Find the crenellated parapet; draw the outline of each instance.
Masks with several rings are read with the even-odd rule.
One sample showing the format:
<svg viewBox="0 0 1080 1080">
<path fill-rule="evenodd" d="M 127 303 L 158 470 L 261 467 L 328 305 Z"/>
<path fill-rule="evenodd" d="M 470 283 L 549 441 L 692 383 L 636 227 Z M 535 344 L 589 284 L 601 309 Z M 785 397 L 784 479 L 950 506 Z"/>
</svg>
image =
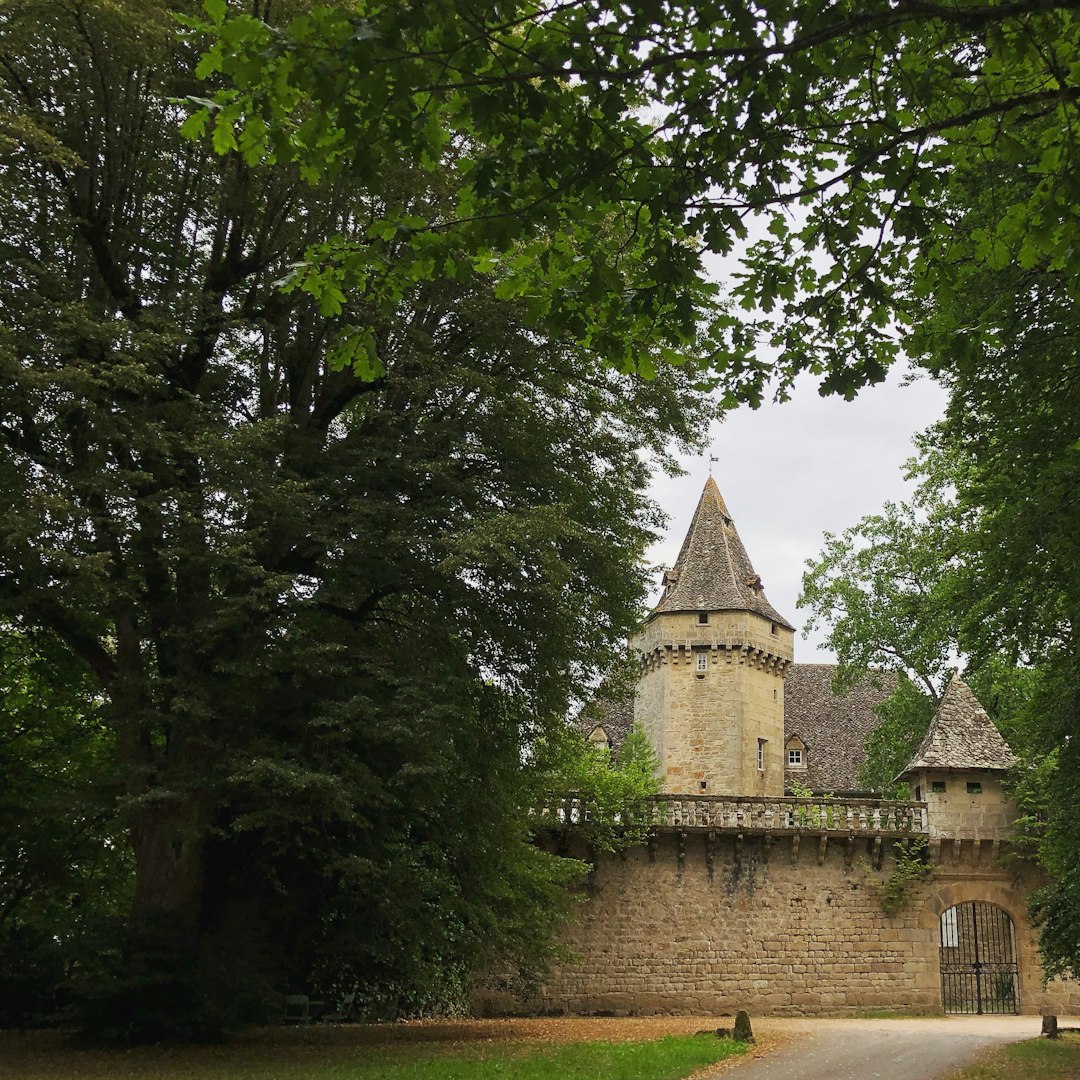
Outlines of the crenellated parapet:
<svg viewBox="0 0 1080 1080">
<path fill-rule="evenodd" d="M 782 678 L 792 661 L 790 657 L 781 656 L 769 650 L 732 640 L 706 643 L 695 640 L 689 644 L 670 642 L 655 645 L 649 652 L 640 654 L 643 674 L 663 667 L 693 666 L 699 672 L 698 656 L 703 653 L 707 655 L 708 671 L 723 665 L 749 667 L 757 670 L 769 672 Z"/>
<path fill-rule="evenodd" d="M 698 653 L 708 653 L 710 664 L 727 663 L 741 663 L 773 669 L 781 676 L 793 659 L 793 632 L 785 625 L 746 611 L 708 612 L 708 622 L 702 623 L 699 613 L 672 613 L 651 619 L 630 643 L 641 657 L 646 669 L 659 664 L 696 663 Z"/>
</svg>

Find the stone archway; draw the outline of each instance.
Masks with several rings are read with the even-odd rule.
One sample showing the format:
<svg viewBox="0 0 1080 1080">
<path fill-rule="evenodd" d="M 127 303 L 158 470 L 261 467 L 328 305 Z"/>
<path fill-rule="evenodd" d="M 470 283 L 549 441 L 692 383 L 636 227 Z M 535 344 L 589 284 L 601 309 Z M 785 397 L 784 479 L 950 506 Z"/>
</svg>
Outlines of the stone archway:
<svg viewBox="0 0 1080 1080">
<path fill-rule="evenodd" d="M 939 917 L 939 957 L 941 980 L 942 1006 L 946 1014 L 1014 1014 L 1019 1012 L 1019 977 L 1013 920 L 1005 909 L 987 901 L 973 900 L 959 903 L 944 910 Z"/>
<path fill-rule="evenodd" d="M 950 1006 L 965 996 L 953 978 L 954 992 L 948 996 L 946 975 L 976 975 L 975 968 L 954 970 L 951 961 L 973 962 L 975 926 L 969 920 L 978 917 L 984 919 L 977 926 L 986 933 L 980 940 L 978 982 L 969 990 L 974 1006 L 963 1010 L 978 1013 L 980 991 L 987 990 L 990 997 L 983 1004 L 983 1011 L 1020 1012 L 1025 1002 L 1031 1009 L 1036 1004 L 1026 996 L 1025 987 L 1037 989 L 1040 974 L 1034 941 L 1027 923 L 1024 896 L 1007 883 L 984 878 L 946 882 L 927 897 L 918 920 L 934 942 L 933 959 L 924 952 L 930 975 L 936 968 L 939 999 L 945 1012 L 961 1011 Z M 945 916 L 952 908 L 957 910 L 956 933 L 958 944 L 952 953 L 943 936 L 943 924 L 951 928 L 953 916 Z M 1010 965 L 1004 975 L 1011 975 L 1011 996 L 1004 978 L 996 983 L 994 966 L 998 961 Z M 1001 940 L 1007 927 L 1009 948 L 997 948 L 994 943 Z M 972 911 L 971 904 L 987 906 Z M 961 935 L 967 935 L 961 952 Z"/>
</svg>

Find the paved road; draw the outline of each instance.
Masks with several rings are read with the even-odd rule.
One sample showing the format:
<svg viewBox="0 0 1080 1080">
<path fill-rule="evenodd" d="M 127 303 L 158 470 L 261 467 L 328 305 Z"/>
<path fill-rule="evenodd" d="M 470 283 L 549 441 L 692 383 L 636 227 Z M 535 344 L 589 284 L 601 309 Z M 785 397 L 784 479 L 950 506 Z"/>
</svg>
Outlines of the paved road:
<svg viewBox="0 0 1080 1080">
<path fill-rule="evenodd" d="M 1007 1016 L 877 1020 L 762 1020 L 755 1023 L 756 1030 L 791 1033 L 790 1041 L 777 1051 L 762 1058 L 707 1074 L 702 1080 L 891 1080 L 934 1080 L 950 1070 L 973 1061 L 985 1048 L 1038 1036 L 1042 1022 L 1038 1016 Z"/>
</svg>

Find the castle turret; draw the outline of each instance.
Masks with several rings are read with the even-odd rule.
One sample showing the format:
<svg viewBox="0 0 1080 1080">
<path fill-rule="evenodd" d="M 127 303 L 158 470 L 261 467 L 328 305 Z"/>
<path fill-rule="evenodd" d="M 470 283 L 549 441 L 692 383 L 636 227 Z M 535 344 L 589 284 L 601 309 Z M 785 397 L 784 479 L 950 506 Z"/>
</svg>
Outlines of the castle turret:
<svg viewBox="0 0 1080 1080">
<path fill-rule="evenodd" d="M 664 574 L 664 592 L 632 645 L 642 654 L 643 668 L 635 699 L 635 719 L 649 735 L 661 762 L 665 792 L 744 795 L 782 795 L 784 790 L 784 673 L 793 656 L 793 628 L 769 603 L 715 482 L 709 477 L 675 565 Z"/>
<path fill-rule="evenodd" d="M 925 800 L 931 838 L 1004 840 L 1010 836 L 1009 827 L 1016 817 L 1016 806 L 1005 797 L 1002 785 L 1004 774 L 1015 762 L 1015 756 L 967 684 L 955 675 L 945 691 L 925 737 L 908 766 L 896 779 L 910 782 L 915 800 Z"/>
</svg>

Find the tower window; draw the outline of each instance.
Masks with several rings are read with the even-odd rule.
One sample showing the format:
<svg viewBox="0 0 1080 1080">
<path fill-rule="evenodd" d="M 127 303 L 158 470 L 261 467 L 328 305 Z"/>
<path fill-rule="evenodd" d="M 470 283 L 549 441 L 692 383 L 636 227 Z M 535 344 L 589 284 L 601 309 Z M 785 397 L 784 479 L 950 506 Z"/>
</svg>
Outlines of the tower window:
<svg viewBox="0 0 1080 1080">
<path fill-rule="evenodd" d="M 698 652 L 696 655 L 696 670 L 699 672 L 705 672 L 708 668 L 708 654 L 704 652 Z"/>
<path fill-rule="evenodd" d="M 968 794 L 982 794 L 982 786 L 981 782 L 968 782 L 966 786 Z"/>
<path fill-rule="evenodd" d="M 708 612 L 704 611 L 698 611 L 698 624 L 708 624 L 709 620 Z"/>
<path fill-rule="evenodd" d="M 946 783 L 943 781 L 931 781 L 931 793 L 946 793 Z"/>
<path fill-rule="evenodd" d="M 775 635 L 778 634 L 778 625 L 774 621 L 771 625 L 771 634 Z"/>
<path fill-rule="evenodd" d="M 758 739 L 757 744 L 757 766 L 758 770 L 763 772 L 765 769 L 765 747 L 768 740 Z"/>
</svg>

